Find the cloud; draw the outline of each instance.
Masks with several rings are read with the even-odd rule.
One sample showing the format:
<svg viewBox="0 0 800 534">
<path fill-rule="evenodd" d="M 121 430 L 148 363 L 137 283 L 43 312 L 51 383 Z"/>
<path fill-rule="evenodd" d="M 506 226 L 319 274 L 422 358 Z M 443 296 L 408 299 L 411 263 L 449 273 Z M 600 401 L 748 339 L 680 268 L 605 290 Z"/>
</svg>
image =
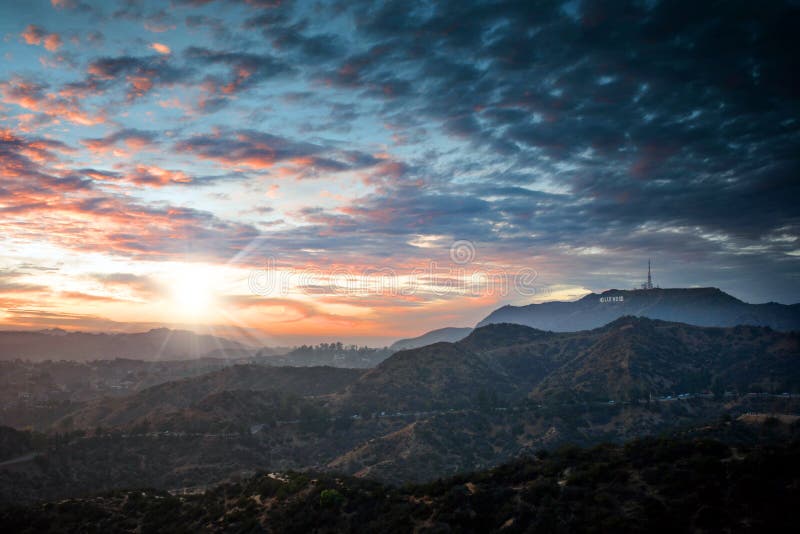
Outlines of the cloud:
<svg viewBox="0 0 800 534">
<path fill-rule="evenodd" d="M 128 292 L 133 296 L 137 298 L 149 298 L 163 294 L 165 290 L 160 283 L 151 276 L 117 272 L 110 273 L 96 273 L 88 276 L 92 280 L 98 282 L 102 285 L 105 290 L 114 292 L 122 290 Z"/>
<path fill-rule="evenodd" d="M 89 168 L 75 170 L 74 175 L 87 177 L 96 182 L 109 183 L 125 183 L 141 187 L 153 187 L 157 188 L 169 185 L 185 185 L 195 182 L 194 178 L 184 171 L 165 169 L 154 165 L 134 164 L 124 171 L 108 171 Z M 213 181 L 215 177 L 204 178 L 204 181 Z"/>
<path fill-rule="evenodd" d="M 170 47 L 164 44 L 155 42 L 149 45 L 150 48 L 161 54 L 169 54 L 172 52 L 171 51 Z"/>
<path fill-rule="evenodd" d="M 156 131 L 147 131 L 131 128 L 126 128 L 118 130 L 100 138 L 88 138 L 81 141 L 83 145 L 93 152 L 102 153 L 113 149 L 123 144 L 128 149 L 138 151 L 148 147 L 156 146 L 159 135 Z"/>
<path fill-rule="evenodd" d="M 59 161 L 58 153 L 72 152 L 72 148 L 61 142 L 36 137 L 24 138 L 7 129 L 0 129 L 0 174 L 4 179 L 2 192 L 8 197 L 14 197 L 16 193 L 16 186 L 23 185 L 31 191 L 36 191 L 38 185 L 56 190 L 79 189 L 85 188 L 87 183 L 69 178 L 62 179 L 54 174 L 50 174 L 44 166 L 49 163 Z"/>
<path fill-rule="evenodd" d="M 316 177 L 321 173 L 334 173 L 368 167 L 376 164 L 378 160 L 368 155 L 354 151 L 344 151 L 307 142 L 293 140 L 283 137 L 253 130 L 235 130 L 231 131 L 219 131 L 209 134 L 198 134 L 175 144 L 175 152 L 193 154 L 202 158 L 215 161 L 226 167 L 235 168 L 244 167 L 257 170 L 268 170 L 281 163 L 290 175 L 300 178 Z"/>
<path fill-rule="evenodd" d="M 164 204 L 146 205 L 126 196 L 109 195 L 95 187 L 96 180 L 122 180 L 136 185 L 161 186 L 171 183 L 186 183 L 192 179 L 182 171 L 169 170 L 151 165 L 136 165 L 128 172 L 108 172 L 89 168 L 73 170 L 65 169 L 59 154 L 73 149 L 62 143 L 39 138 L 21 137 L 8 130 L 1 130 L 0 135 L 0 175 L 4 178 L 0 193 L 0 214 L 0 231 L 5 235 L 29 236 L 41 243 L 48 242 L 72 250 L 154 259 L 191 257 L 210 260 L 228 259 L 259 236 L 258 230 L 250 225 L 221 219 L 206 211 Z"/>
<path fill-rule="evenodd" d="M 289 1 L 224 9 L 230 2 L 178 1 L 170 14 L 140 2 L 117 2 L 115 24 L 142 35 L 136 41 L 115 35 L 115 49 L 76 48 L 73 65 L 0 81 L 3 110 L 17 111 L 17 128 L 3 146 L 4 181 L 0 187 L 4 230 L 82 250 L 102 251 L 131 258 L 175 258 L 185 235 L 190 256 L 219 258 L 248 251 L 255 257 L 267 251 L 292 261 L 393 264 L 407 267 L 431 258 L 447 260 L 447 240 L 463 238 L 476 242 L 480 258 L 510 265 L 533 265 L 545 275 L 579 288 L 628 283 L 643 256 L 669 256 L 675 283 L 729 283 L 742 294 L 795 299 L 800 216 L 797 209 L 800 138 L 798 106 L 796 3 L 699 5 L 695 2 L 537 2 L 462 0 L 319 3 L 312 10 Z M 325 195 L 304 196 L 310 184 L 283 181 L 273 221 L 256 227 L 220 215 L 235 212 L 246 220 L 259 218 L 253 207 L 286 178 L 320 178 Z M 174 202 L 198 201 L 213 212 L 173 206 L 167 200 L 176 188 L 193 193 Z M 167 54 L 154 48 L 157 41 L 196 44 Z M 201 193 L 196 187 L 236 179 L 236 184 Z M 28 34 L 42 46 L 49 31 L 36 27 Z M 114 119 L 112 130 L 76 129 Z M 165 39 L 143 32 L 176 28 Z M 47 29 L 65 38 L 71 34 L 50 22 Z M 435 248 L 412 246 L 433 236 Z M 62 1 L 56 7 L 77 9 L 78 1 Z"/>
<path fill-rule="evenodd" d="M 91 113 L 84 110 L 80 100 L 77 95 L 59 95 L 48 91 L 49 85 L 15 76 L 10 81 L 0 81 L 0 94 L 4 103 L 13 104 L 35 112 L 44 114 L 54 120 L 64 120 L 85 126 L 95 125 L 105 122 L 105 116 L 101 113 Z"/>
<path fill-rule="evenodd" d="M 88 78 L 81 84 L 76 84 L 75 87 L 92 88 L 101 91 L 107 89 L 109 85 L 124 83 L 128 88 L 127 96 L 129 100 L 135 100 L 144 96 L 157 86 L 169 86 L 188 81 L 191 72 L 183 68 L 176 67 L 170 63 L 170 56 L 160 54 L 156 56 L 146 56 L 142 57 L 130 56 L 102 57 L 91 62 L 88 67 Z"/>
<path fill-rule="evenodd" d="M 797 38 L 783 21 L 798 9 L 785 3 L 765 11 L 741 5 L 698 11 L 667 3 L 622 5 L 612 2 L 583 2 L 574 14 L 559 4 L 528 6 L 514 2 L 450 2 L 424 7 L 420 2 L 351 3 L 357 41 L 365 44 L 331 69 L 318 72 L 332 86 L 386 99 L 383 112 L 435 123 L 455 141 L 468 143 L 481 157 L 465 156 L 488 169 L 500 165 L 516 169 L 507 185 L 517 186 L 522 175 L 531 186 L 540 176 L 572 193 L 547 209 L 578 232 L 600 227 L 631 230 L 645 221 L 701 227 L 756 239 L 794 218 L 791 207 L 776 196 L 797 193 L 787 179 L 797 167 L 797 158 L 789 155 L 800 147 L 796 128 L 791 125 L 799 96 L 797 82 L 781 73 L 796 72 L 796 57 L 786 52 Z M 507 197 L 490 200 L 486 222 L 496 225 L 512 223 L 517 232 L 552 236 L 549 241 L 583 239 L 580 234 L 563 233 L 540 215 L 524 219 L 524 204 Z M 380 91 L 388 81 L 420 80 L 401 91 Z M 477 172 L 475 163 L 452 165 L 453 173 Z M 489 171 L 480 179 L 502 183 L 505 176 Z M 386 199 L 386 213 L 403 212 Z M 735 214 L 745 211 L 752 214 L 746 222 Z M 592 226 L 577 222 L 590 213 Z M 749 31 L 737 21 L 754 20 Z M 528 214 L 540 211 L 531 205 Z"/>
<path fill-rule="evenodd" d="M 59 49 L 63 43 L 59 34 L 55 33 L 49 33 L 40 26 L 32 25 L 28 25 L 21 35 L 27 44 L 32 45 L 42 45 L 49 51 L 53 52 Z"/>
<path fill-rule="evenodd" d="M 202 108 L 215 109 L 224 104 L 229 97 L 248 89 L 252 88 L 264 82 L 289 73 L 293 70 L 289 65 L 269 54 L 258 54 L 216 50 L 200 47 L 190 47 L 184 52 L 184 56 L 189 63 L 198 67 L 223 66 L 228 67 L 229 73 L 223 77 L 212 74 L 205 76 L 202 86 L 207 94 L 201 105 Z"/>
<path fill-rule="evenodd" d="M 186 173 L 178 170 L 169 170 L 150 165 L 135 165 L 133 171 L 124 175 L 124 179 L 131 183 L 142 186 L 161 187 L 172 184 L 187 184 L 192 182 L 192 178 Z"/>
</svg>

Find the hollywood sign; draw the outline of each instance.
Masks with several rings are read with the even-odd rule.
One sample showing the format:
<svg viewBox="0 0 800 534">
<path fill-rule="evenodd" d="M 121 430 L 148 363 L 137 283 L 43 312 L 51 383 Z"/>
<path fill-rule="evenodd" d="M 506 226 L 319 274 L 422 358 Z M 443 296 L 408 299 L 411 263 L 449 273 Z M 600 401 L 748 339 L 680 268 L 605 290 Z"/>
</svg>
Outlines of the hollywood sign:
<svg viewBox="0 0 800 534">
<path fill-rule="evenodd" d="M 601 303 L 620 302 L 624 302 L 624 296 L 611 296 L 609 297 L 601 297 L 600 300 Z"/>
</svg>

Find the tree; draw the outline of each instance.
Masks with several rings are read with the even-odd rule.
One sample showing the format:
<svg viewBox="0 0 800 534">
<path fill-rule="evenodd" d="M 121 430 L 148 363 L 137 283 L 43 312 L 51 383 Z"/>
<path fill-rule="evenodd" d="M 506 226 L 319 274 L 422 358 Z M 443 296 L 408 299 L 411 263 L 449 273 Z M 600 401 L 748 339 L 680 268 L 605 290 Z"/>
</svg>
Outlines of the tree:
<svg viewBox="0 0 800 534">
<path fill-rule="evenodd" d="M 343 495 L 338 491 L 334 489 L 324 489 L 320 494 L 320 505 L 323 507 L 336 507 L 340 505 L 345 499 Z"/>
</svg>

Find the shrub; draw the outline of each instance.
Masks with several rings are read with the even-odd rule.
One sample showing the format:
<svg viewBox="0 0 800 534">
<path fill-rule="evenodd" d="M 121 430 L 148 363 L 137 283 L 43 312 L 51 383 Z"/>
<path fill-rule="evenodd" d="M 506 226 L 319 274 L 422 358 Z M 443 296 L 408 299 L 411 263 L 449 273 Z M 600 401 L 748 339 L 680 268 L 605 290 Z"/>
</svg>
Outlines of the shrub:
<svg viewBox="0 0 800 534">
<path fill-rule="evenodd" d="M 323 507 L 336 507 L 343 503 L 345 499 L 340 492 L 334 489 L 324 489 L 320 494 L 320 505 Z"/>
</svg>

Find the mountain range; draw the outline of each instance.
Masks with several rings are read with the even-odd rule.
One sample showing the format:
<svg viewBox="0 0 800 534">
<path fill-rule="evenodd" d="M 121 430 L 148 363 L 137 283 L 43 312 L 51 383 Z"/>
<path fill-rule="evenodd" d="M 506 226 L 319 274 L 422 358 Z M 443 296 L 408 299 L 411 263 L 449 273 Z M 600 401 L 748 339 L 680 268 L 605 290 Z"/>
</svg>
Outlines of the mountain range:
<svg viewBox="0 0 800 534">
<path fill-rule="evenodd" d="M 519 306 L 504 306 L 494 311 L 481 321 L 476 326 L 500 323 L 516 323 L 540 329 L 564 332 L 586 330 L 599 327 L 625 315 L 639 316 L 700 326 L 728 327 L 740 325 L 768 326 L 774 329 L 784 331 L 800 329 L 800 304 L 786 305 L 777 303 L 753 304 L 746 303 L 716 288 L 677 288 L 663 289 L 658 288 L 646 290 L 609 290 L 599 294 L 591 293 L 574 302 L 549 302 Z"/>
<path fill-rule="evenodd" d="M 376 409 L 421 410 L 446 407 L 462 407 L 473 404 L 480 392 L 502 399 L 517 400 L 524 398 L 556 398 L 564 400 L 627 401 L 644 397 L 708 391 L 715 387 L 745 391 L 795 391 L 800 385 L 800 334 L 777 332 L 767 327 L 741 326 L 731 328 L 701 327 L 625 315 L 600 328 L 576 332 L 551 332 L 514 324 L 490 324 L 479 328 L 457 343 L 443 342 L 397 353 L 362 375 L 336 399 L 342 403 Z"/>
<path fill-rule="evenodd" d="M 531 401 L 556 403 L 591 402 L 630 402 L 673 395 L 736 392 L 800 393 L 800 333 L 778 332 L 767 327 L 739 326 L 730 328 L 702 327 L 626 315 L 600 328 L 576 332 L 551 332 L 514 324 L 492 324 L 477 328 L 461 341 L 439 343 L 397 352 L 373 368 L 365 370 L 324 367 L 279 367 L 259 365 L 235 365 L 205 374 L 163 383 L 123 397 L 97 399 L 80 406 L 58 422 L 56 428 L 130 427 L 145 421 L 169 430 L 164 418 L 208 411 L 210 396 L 233 391 L 253 396 L 265 391 L 305 398 L 316 398 L 333 417 L 362 416 L 377 413 L 405 413 L 483 408 Z M 245 403 L 241 403 L 240 413 L 226 415 L 232 419 L 262 423 L 263 411 L 247 416 Z M 226 418 L 220 411 L 217 420 Z"/>
<path fill-rule="evenodd" d="M 63 359 L 77 361 L 84 361 L 121 358 L 145 360 L 149 361 L 194 359 L 204 357 L 213 351 L 215 357 L 248 354 L 248 347 L 238 342 L 221 337 L 182 330 L 173 330 L 165 328 L 159 328 L 139 333 L 100 333 L 70 332 L 54 329 L 38 331 L 0 331 L 0 360 L 26 359 L 34 361 Z"/>
<path fill-rule="evenodd" d="M 238 365 L 157 385 L 121 397 L 96 399 L 70 406 L 57 405 L 59 421 L 28 441 L 40 444 L 0 470 L 0 498 L 32 500 L 140 484 L 168 488 L 202 485 L 256 469 L 322 469 L 397 483 L 420 481 L 498 464 L 542 448 L 551 449 L 565 443 L 591 444 L 603 441 L 619 441 L 747 412 L 792 413 L 800 393 L 800 334 L 754 326 L 700 327 L 627 315 L 597 329 L 575 332 L 552 332 L 514 324 L 492 324 L 476 329 L 463 339 L 396 352 L 372 369 Z"/>
<path fill-rule="evenodd" d="M 392 344 L 389 348 L 393 351 L 412 349 L 439 342 L 455 342 L 460 340 L 470 334 L 473 328 L 446 327 L 439 329 L 433 330 L 417 337 L 401 339 Z"/>
</svg>

